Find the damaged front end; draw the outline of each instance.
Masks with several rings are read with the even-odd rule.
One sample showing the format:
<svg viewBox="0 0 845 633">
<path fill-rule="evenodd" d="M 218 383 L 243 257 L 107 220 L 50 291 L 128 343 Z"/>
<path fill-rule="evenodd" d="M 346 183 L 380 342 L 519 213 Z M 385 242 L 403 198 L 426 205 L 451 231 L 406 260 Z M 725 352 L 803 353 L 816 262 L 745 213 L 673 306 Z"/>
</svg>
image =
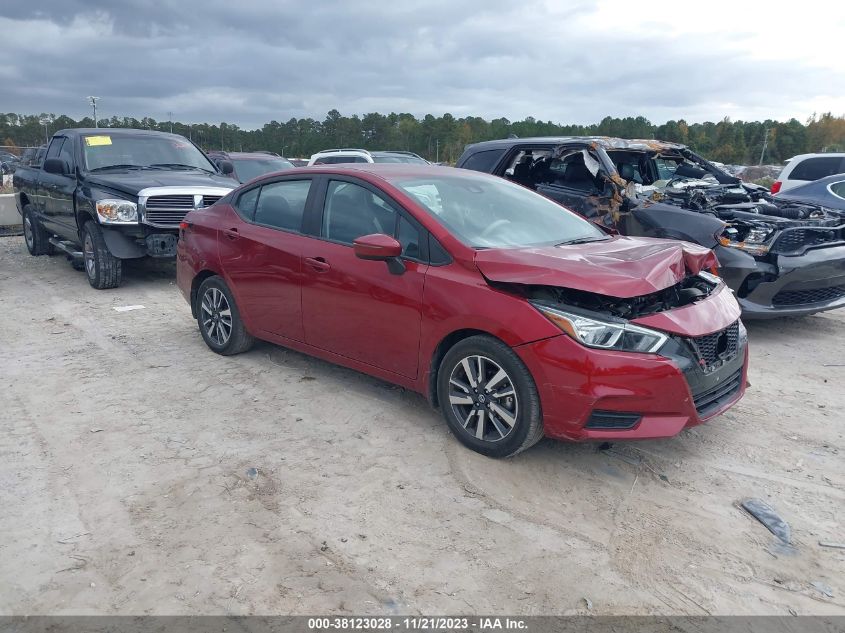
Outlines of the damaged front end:
<svg viewBox="0 0 845 633">
<path fill-rule="evenodd" d="M 670 178 L 647 184 L 636 183 L 635 191 L 627 190 L 629 212 L 620 222 L 624 233 L 690 239 L 713 248 L 720 262 L 719 273 L 736 293 L 746 318 L 763 318 L 787 315 L 803 315 L 845 306 L 845 217 L 838 212 L 820 206 L 773 198 L 765 188 L 741 182 L 686 149 L 668 154 L 656 152 L 650 156 L 650 163 L 657 165 L 676 160 L 677 168 Z M 696 213 L 693 218 L 673 213 L 672 208 Z"/>
<path fill-rule="evenodd" d="M 599 359 L 586 355 L 596 362 L 596 374 L 591 374 L 591 362 L 582 370 L 590 374 L 587 383 L 576 388 L 565 383 L 574 378 L 565 365 L 560 366 L 560 383 L 552 376 L 553 385 L 545 385 L 563 402 L 581 400 L 588 402 L 591 413 L 584 418 L 559 422 L 560 436 L 575 439 L 614 437 L 661 437 L 675 434 L 684 427 L 700 423 L 722 412 L 736 402 L 744 392 L 747 361 L 747 334 L 740 318 L 740 310 L 731 292 L 719 278 L 705 271 L 687 272 L 676 284 L 641 296 L 616 297 L 595 292 L 557 286 L 488 282 L 500 290 L 521 295 L 580 347 L 602 355 L 601 363 L 620 368 L 618 372 L 598 371 Z M 632 377 L 646 371 L 654 372 L 651 379 L 663 381 L 676 399 L 671 404 L 653 390 L 653 381 L 639 382 Z M 549 342 L 538 347 L 550 363 L 561 346 Z M 582 366 L 571 349 L 563 353 L 577 366 Z M 685 391 L 690 393 L 677 410 L 677 397 Z"/>
</svg>

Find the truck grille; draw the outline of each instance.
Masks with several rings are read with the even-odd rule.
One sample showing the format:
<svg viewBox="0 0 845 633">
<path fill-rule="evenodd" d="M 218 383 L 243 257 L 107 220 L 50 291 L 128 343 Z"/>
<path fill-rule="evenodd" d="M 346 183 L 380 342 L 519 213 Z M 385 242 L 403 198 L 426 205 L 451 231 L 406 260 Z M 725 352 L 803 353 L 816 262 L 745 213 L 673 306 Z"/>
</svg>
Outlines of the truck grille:
<svg viewBox="0 0 845 633">
<path fill-rule="evenodd" d="M 724 330 L 703 336 L 688 339 L 705 374 L 709 373 L 736 357 L 739 349 L 739 320 L 724 329 Z"/>
<path fill-rule="evenodd" d="M 693 395 L 694 405 L 699 415 L 705 415 L 714 410 L 732 398 L 739 390 L 741 386 L 742 376 L 742 369 L 738 369 L 735 373 L 731 375 L 723 382 L 700 393 Z"/>
<path fill-rule="evenodd" d="M 150 197 L 146 200 L 144 217 L 147 224 L 165 227 L 177 227 L 189 211 L 210 206 L 221 199 L 222 195 L 207 195 L 175 194 L 173 195 L 163 195 Z"/>
<path fill-rule="evenodd" d="M 843 240 L 841 228 L 837 227 L 827 228 L 828 229 L 816 228 L 799 228 L 786 230 L 776 239 L 771 248 L 772 252 L 783 254 L 794 253 L 800 253 L 808 247 L 837 242 Z"/>
<path fill-rule="evenodd" d="M 772 302 L 773 306 L 792 306 L 834 301 L 841 298 L 845 297 L 845 285 L 840 285 L 831 287 L 794 291 L 782 290 L 773 297 Z"/>
</svg>

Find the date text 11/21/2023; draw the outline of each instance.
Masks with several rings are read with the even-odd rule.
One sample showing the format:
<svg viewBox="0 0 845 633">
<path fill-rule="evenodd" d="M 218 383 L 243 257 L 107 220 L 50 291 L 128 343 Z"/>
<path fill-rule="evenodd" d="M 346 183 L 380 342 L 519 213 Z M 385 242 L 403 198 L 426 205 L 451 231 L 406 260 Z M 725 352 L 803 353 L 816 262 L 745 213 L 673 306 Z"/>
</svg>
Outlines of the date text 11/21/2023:
<svg viewBox="0 0 845 633">
<path fill-rule="evenodd" d="M 461 617 L 345 617 L 320 618 L 308 618 L 308 629 L 316 631 L 325 630 L 395 630 L 446 631 L 473 630 L 527 630 L 527 622 L 520 618 L 498 617 L 477 617 L 473 618 Z"/>
</svg>

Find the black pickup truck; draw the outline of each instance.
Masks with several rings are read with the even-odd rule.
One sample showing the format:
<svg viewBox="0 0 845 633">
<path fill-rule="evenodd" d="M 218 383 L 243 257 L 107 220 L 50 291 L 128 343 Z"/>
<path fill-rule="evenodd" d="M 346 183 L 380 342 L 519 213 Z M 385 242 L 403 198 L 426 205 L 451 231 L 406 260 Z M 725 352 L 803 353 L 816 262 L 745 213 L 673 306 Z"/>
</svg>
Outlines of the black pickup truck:
<svg viewBox="0 0 845 633">
<path fill-rule="evenodd" d="M 42 164 L 17 168 L 13 180 L 18 210 L 21 214 L 26 245 L 32 255 L 51 254 L 57 250 L 64 251 L 78 269 L 85 270 L 90 284 L 98 290 L 120 286 L 123 260 L 144 257 L 174 257 L 180 222 L 190 210 L 211 206 L 237 184 L 226 176 L 233 169 L 229 162 L 212 163 L 199 148 L 182 136 L 145 130 L 100 128 L 60 130 L 51 139 Z"/>
</svg>

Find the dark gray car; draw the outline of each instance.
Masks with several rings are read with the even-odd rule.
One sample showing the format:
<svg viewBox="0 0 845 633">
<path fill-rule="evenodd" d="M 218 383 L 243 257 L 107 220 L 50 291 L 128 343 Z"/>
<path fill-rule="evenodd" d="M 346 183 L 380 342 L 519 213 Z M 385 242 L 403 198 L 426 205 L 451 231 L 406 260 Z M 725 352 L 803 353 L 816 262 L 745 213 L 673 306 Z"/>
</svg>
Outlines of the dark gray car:
<svg viewBox="0 0 845 633">
<path fill-rule="evenodd" d="M 809 314 L 845 306 L 845 218 L 818 203 L 778 199 L 758 185 L 743 183 L 681 144 L 653 140 L 632 140 L 604 137 L 543 137 L 489 141 L 467 146 L 456 166 L 495 174 L 532 189 L 620 234 L 685 240 L 712 248 L 720 261 L 719 274 L 734 291 L 746 319 Z"/>
<path fill-rule="evenodd" d="M 791 188 L 782 193 L 775 196 L 775 200 L 788 200 L 805 204 L 814 204 L 838 211 L 845 217 L 845 174 L 838 174 Z"/>
</svg>

